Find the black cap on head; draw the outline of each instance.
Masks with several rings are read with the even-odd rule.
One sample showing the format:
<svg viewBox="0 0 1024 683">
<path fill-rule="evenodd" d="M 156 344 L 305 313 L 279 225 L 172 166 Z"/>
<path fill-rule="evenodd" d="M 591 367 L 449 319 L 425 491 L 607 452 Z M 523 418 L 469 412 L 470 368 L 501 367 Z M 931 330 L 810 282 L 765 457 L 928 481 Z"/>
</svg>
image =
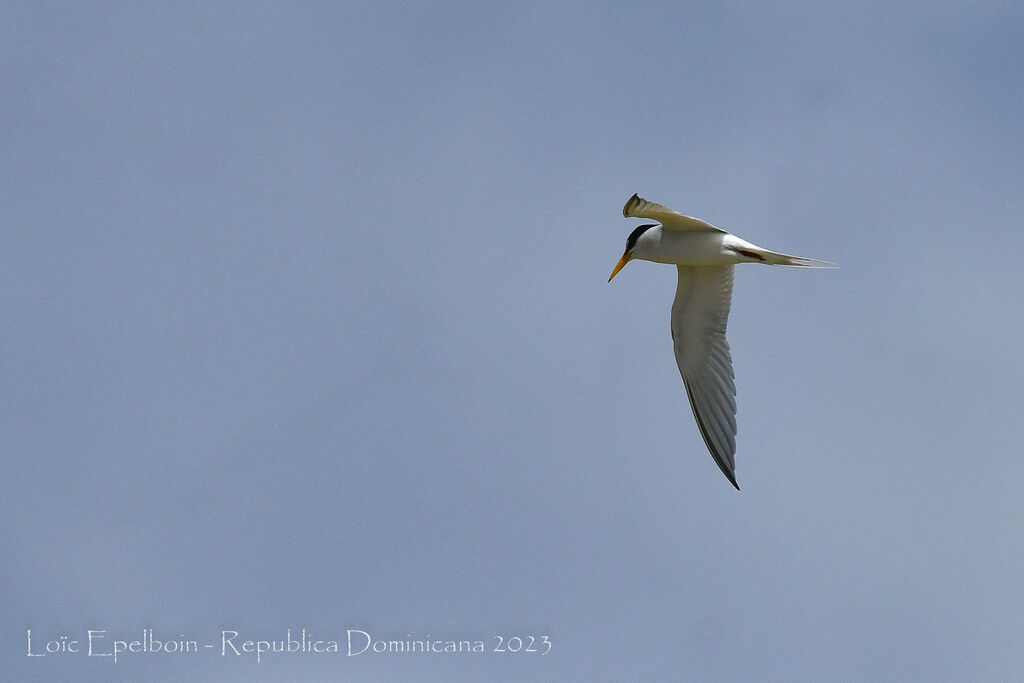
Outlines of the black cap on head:
<svg viewBox="0 0 1024 683">
<path fill-rule="evenodd" d="M 658 224 L 644 224 L 635 228 L 627 238 L 626 247 L 626 252 L 630 251 L 634 248 L 637 241 L 642 234 L 649 229 L 656 226 Z"/>
</svg>

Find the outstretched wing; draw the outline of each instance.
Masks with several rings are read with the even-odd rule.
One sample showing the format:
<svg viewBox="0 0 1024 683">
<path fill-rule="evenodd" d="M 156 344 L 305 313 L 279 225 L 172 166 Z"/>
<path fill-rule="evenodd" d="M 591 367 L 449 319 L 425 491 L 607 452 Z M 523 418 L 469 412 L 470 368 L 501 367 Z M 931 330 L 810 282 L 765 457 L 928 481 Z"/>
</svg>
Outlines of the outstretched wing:
<svg viewBox="0 0 1024 683">
<path fill-rule="evenodd" d="M 729 481 L 739 490 L 735 477 L 735 460 L 736 409 L 734 376 L 729 345 L 726 338 L 726 329 L 731 303 L 733 280 L 733 265 L 720 266 L 678 266 L 678 285 L 672 308 L 671 327 L 675 356 L 698 427 L 712 456 Z"/>
<path fill-rule="evenodd" d="M 623 216 L 629 218 L 645 218 L 657 221 L 667 228 L 682 230 L 707 230 L 720 232 L 724 231 L 702 220 L 687 216 L 659 204 L 651 202 L 634 194 L 627 202 L 623 209 Z"/>
</svg>

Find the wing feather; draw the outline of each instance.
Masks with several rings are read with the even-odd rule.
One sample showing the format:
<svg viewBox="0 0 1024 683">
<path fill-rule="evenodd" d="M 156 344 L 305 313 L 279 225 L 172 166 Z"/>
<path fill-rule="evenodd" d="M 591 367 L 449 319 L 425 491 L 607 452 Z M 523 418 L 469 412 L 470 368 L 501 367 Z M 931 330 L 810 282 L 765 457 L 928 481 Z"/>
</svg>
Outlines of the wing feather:
<svg viewBox="0 0 1024 683">
<path fill-rule="evenodd" d="M 720 232 L 724 231 L 702 220 L 685 215 L 661 205 L 642 198 L 635 194 L 627 202 L 623 209 L 623 216 L 629 218 L 644 218 L 657 221 L 667 228 L 692 231 L 707 230 Z"/>
<path fill-rule="evenodd" d="M 733 265 L 720 266 L 678 266 L 678 285 L 672 308 L 671 325 L 675 356 L 698 427 L 713 458 L 730 482 L 738 489 L 735 477 L 735 461 L 736 409 L 734 376 L 726 330 L 731 303 L 733 280 Z"/>
</svg>

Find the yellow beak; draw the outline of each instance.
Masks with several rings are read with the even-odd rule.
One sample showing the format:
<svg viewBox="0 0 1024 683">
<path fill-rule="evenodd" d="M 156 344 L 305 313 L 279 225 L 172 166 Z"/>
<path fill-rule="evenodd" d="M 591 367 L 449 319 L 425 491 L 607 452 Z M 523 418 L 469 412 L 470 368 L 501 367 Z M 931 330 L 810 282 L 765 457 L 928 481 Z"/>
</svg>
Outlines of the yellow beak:
<svg viewBox="0 0 1024 683">
<path fill-rule="evenodd" d="M 610 282 L 621 269 L 631 260 L 631 256 L 629 253 L 625 253 L 615 267 L 610 276 L 608 281 Z"/>
</svg>

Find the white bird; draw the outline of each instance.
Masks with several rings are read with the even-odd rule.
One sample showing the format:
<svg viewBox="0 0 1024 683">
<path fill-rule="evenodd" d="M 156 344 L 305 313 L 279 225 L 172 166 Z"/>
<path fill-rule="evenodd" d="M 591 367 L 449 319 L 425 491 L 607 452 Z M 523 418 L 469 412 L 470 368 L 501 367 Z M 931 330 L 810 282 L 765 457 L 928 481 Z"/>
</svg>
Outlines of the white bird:
<svg viewBox="0 0 1024 683">
<path fill-rule="evenodd" d="M 734 264 L 746 262 L 809 268 L 835 268 L 830 262 L 773 252 L 739 238 L 699 219 L 687 216 L 634 194 L 623 207 L 623 217 L 652 219 L 661 223 L 640 225 L 628 236 L 624 254 L 612 272 L 609 281 L 632 259 L 677 265 L 678 283 L 671 313 L 671 332 L 676 360 L 698 427 L 713 458 L 733 486 L 739 489 L 735 476 L 736 409 L 734 375 L 726 330 L 731 301 Z"/>
</svg>

